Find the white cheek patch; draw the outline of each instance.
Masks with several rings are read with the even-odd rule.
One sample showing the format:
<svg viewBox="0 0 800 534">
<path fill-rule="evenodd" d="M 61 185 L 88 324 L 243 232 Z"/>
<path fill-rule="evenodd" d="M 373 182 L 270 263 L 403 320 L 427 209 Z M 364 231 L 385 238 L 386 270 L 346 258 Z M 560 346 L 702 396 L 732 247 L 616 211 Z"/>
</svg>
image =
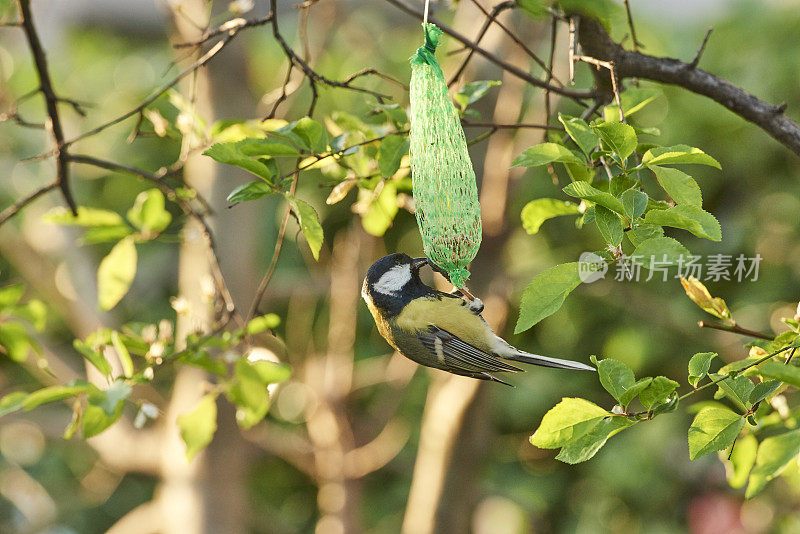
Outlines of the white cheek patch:
<svg viewBox="0 0 800 534">
<path fill-rule="evenodd" d="M 399 265 L 392 268 L 381 276 L 379 280 L 374 284 L 373 289 L 378 292 L 388 295 L 393 295 L 397 293 L 410 281 L 412 277 L 410 265 Z"/>
</svg>

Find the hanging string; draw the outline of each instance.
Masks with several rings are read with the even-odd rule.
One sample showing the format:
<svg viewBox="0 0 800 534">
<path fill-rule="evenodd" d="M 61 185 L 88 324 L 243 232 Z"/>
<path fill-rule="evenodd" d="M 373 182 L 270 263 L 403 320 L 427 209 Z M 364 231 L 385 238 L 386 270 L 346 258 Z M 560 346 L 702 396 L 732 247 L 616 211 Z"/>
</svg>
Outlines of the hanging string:
<svg viewBox="0 0 800 534">
<path fill-rule="evenodd" d="M 429 1 L 431 0 L 425 0 L 424 19 L 423 24 L 424 22 L 424 27 L 427 27 L 428 17 L 429 5 Z"/>
</svg>

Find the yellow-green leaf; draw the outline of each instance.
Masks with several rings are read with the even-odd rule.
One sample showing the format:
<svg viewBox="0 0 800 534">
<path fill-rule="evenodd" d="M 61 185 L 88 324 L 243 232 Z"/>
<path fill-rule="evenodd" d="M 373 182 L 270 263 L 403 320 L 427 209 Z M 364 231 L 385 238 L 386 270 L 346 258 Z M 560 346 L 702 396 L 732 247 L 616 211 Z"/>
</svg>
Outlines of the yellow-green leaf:
<svg viewBox="0 0 800 534">
<path fill-rule="evenodd" d="M 115 245 L 107 256 L 102 260 L 98 269 L 98 301 L 100 308 L 104 311 L 112 309 L 125 295 L 128 291 L 136 273 L 137 263 L 137 254 L 133 237 L 129 236 L 123 239 Z"/>
<path fill-rule="evenodd" d="M 177 422 L 180 429 L 181 436 L 187 447 L 187 458 L 190 462 L 197 453 L 203 449 L 210 443 L 217 428 L 217 416 L 216 395 L 212 394 L 207 394 L 200 400 L 195 408 L 192 412 L 182 415 L 177 418 Z"/>
</svg>

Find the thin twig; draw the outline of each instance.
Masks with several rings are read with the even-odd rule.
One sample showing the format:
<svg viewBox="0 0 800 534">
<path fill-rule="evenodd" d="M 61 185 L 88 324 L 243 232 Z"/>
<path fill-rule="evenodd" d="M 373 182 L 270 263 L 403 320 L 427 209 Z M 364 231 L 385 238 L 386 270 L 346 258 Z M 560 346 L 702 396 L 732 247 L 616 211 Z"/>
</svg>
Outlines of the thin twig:
<svg viewBox="0 0 800 534">
<path fill-rule="evenodd" d="M 316 94 L 316 88 L 314 84 L 319 83 L 327 86 L 348 89 L 353 91 L 371 95 L 378 99 L 379 101 L 390 100 L 390 96 L 365 88 L 351 85 L 351 83 L 332 80 L 318 73 L 307 64 L 288 44 L 280 33 L 275 14 L 277 9 L 277 0 L 270 0 L 270 6 L 273 14 L 272 21 L 273 35 L 280 45 L 288 59 L 302 70 L 312 83 L 312 92 Z"/>
<path fill-rule="evenodd" d="M 52 135 L 54 143 L 54 153 L 56 157 L 56 181 L 64 199 L 73 214 L 77 216 L 77 207 L 69 186 L 69 169 L 63 131 L 58 108 L 59 99 L 54 90 L 48 68 L 46 56 L 33 21 L 30 5 L 30 0 L 18 0 L 22 26 L 30 47 L 40 84 L 39 89 L 44 96 Z"/>
<path fill-rule="evenodd" d="M 634 51 L 638 51 L 639 47 L 643 45 L 638 41 L 636 34 L 630 5 L 629 0 L 623 0 L 626 9 L 627 21 L 630 33 Z"/>
<path fill-rule="evenodd" d="M 198 221 L 202 228 L 209 246 L 212 271 L 219 293 L 223 300 L 224 308 L 223 318 L 219 322 L 227 324 L 235 311 L 235 306 L 222 273 L 214 235 L 204 215 L 194 208 L 171 187 L 163 179 L 166 170 L 156 174 L 136 168 L 85 155 L 78 155 L 70 154 L 68 157 L 71 162 L 93 166 L 116 172 L 122 172 L 135 175 L 145 179 L 153 183 L 163 191 L 168 197 L 179 205 L 184 213 Z"/>
<path fill-rule="evenodd" d="M 525 81 L 531 85 L 545 89 L 549 89 L 555 93 L 578 100 L 582 100 L 593 98 L 596 93 L 594 90 L 576 90 L 549 84 L 525 71 L 515 66 L 508 63 L 492 53 L 480 47 L 467 38 L 448 26 L 434 19 L 431 19 L 443 32 L 455 39 L 484 57 L 493 63 L 516 77 Z M 410 15 L 422 20 L 424 14 L 409 6 L 400 0 L 384 0 Z"/>
<path fill-rule="evenodd" d="M 228 22 L 238 21 L 238 25 L 230 24 L 225 37 L 219 41 L 193 63 L 170 80 L 158 88 L 140 104 L 128 111 L 92 129 L 66 141 L 64 145 L 70 145 L 78 141 L 97 134 L 108 128 L 142 112 L 148 106 L 156 100 L 164 93 L 184 78 L 203 66 L 214 57 L 232 41 L 242 29 L 248 27 L 245 19 L 234 19 Z M 272 14 L 265 17 L 271 20 Z"/>
<path fill-rule="evenodd" d="M 554 79 L 561 87 L 564 84 L 553 74 L 552 69 L 543 61 L 521 40 L 507 27 L 497 19 L 497 14 L 487 12 L 485 8 L 476 0 L 471 0 L 474 5 L 486 16 L 489 21 L 494 23 L 504 31 L 508 35 L 510 39 L 523 49 L 530 58 L 546 72 L 548 82 Z M 512 7 L 517 6 L 514 3 Z"/>
<path fill-rule="evenodd" d="M 697 67 L 705 50 L 708 41 L 713 30 L 713 28 L 709 28 L 694 59 L 689 64 L 688 68 L 693 69 Z"/>
<path fill-rule="evenodd" d="M 212 29 L 206 30 L 202 36 L 197 41 L 177 43 L 172 45 L 175 48 L 196 47 L 218 36 L 229 32 L 235 26 L 238 31 L 245 28 L 260 26 L 265 25 L 271 21 L 272 13 L 268 15 L 257 19 L 247 20 L 241 18 L 231 19 L 220 25 Z"/>
<path fill-rule="evenodd" d="M 619 109 L 619 116 L 622 123 L 626 122 L 621 103 L 621 99 L 614 65 L 612 61 L 607 61 L 599 60 L 595 58 L 581 55 L 574 58 L 575 60 L 585 62 L 593 65 L 598 68 L 602 67 L 609 70 L 611 81 L 613 94 Z"/>
<path fill-rule="evenodd" d="M 690 396 L 698 392 L 708 388 L 734 376 L 741 375 L 742 372 L 754 367 L 758 366 L 790 348 L 791 347 L 785 347 L 783 348 L 768 354 L 761 358 L 737 370 L 734 374 L 728 373 L 706 384 L 684 394 L 678 397 L 678 401 L 681 401 Z"/>
<path fill-rule="evenodd" d="M 557 39 L 558 20 L 554 17 L 551 20 L 550 44 L 548 60 L 548 67 L 546 82 L 550 83 L 554 64 Z M 549 124 L 550 122 L 552 112 L 551 107 L 551 93 L 549 89 L 545 91 L 544 99 L 545 109 L 545 123 Z M 547 132 L 543 132 L 543 139 L 546 140 Z M 552 164 L 548 167 L 552 169 Z"/>
<path fill-rule="evenodd" d="M 507 9 L 513 8 L 515 4 L 513 1 L 507 1 L 496 5 L 492 11 L 492 18 L 487 18 L 474 41 L 477 46 L 481 41 L 491 26 L 492 21 L 498 14 Z M 475 50 L 465 46 L 453 52 L 455 53 L 470 50 L 459 67 L 453 75 L 448 83 L 448 87 L 452 87 L 460 78 L 467 66 L 474 56 Z"/>
<path fill-rule="evenodd" d="M 743 328 L 737 325 L 729 325 L 704 321 L 699 321 L 698 326 L 702 328 L 709 328 L 724 331 L 735 333 L 742 335 L 768 340 L 774 340 L 774 337 L 764 333 Z"/>
<path fill-rule="evenodd" d="M 59 187 L 58 181 L 56 181 L 41 187 L 30 194 L 18 200 L 12 205 L 5 209 L 0 215 L 0 227 L 4 224 L 18 213 L 22 209 L 42 195 Z"/>
<path fill-rule="evenodd" d="M 671 58 L 650 56 L 642 53 L 626 50 L 613 40 L 604 27 L 596 21 L 583 17 L 579 17 L 579 30 L 578 39 L 584 54 L 602 60 L 613 61 L 616 74 L 620 79 L 635 78 L 646 79 L 666 84 L 676 85 L 687 90 L 707 97 L 717 102 L 741 117 L 757 125 L 767 133 L 796 154 L 800 155 L 800 125 L 786 115 L 784 106 L 770 104 L 745 91 L 727 80 L 698 68 L 691 68 L 691 64 Z"/>
</svg>

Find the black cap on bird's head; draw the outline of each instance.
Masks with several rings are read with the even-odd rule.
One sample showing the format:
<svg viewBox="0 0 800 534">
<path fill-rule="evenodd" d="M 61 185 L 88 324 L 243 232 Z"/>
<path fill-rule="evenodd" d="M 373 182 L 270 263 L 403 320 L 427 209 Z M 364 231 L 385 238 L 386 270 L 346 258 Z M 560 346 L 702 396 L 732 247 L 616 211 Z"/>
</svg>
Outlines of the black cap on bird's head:
<svg viewBox="0 0 800 534">
<path fill-rule="evenodd" d="M 368 270 L 362 288 L 362 295 L 389 315 L 395 315 L 411 300 L 426 294 L 431 290 L 420 280 L 419 271 L 421 267 L 429 263 L 428 258 L 413 258 L 403 253 L 395 253 L 384 257 L 375 262 Z"/>
</svg>

